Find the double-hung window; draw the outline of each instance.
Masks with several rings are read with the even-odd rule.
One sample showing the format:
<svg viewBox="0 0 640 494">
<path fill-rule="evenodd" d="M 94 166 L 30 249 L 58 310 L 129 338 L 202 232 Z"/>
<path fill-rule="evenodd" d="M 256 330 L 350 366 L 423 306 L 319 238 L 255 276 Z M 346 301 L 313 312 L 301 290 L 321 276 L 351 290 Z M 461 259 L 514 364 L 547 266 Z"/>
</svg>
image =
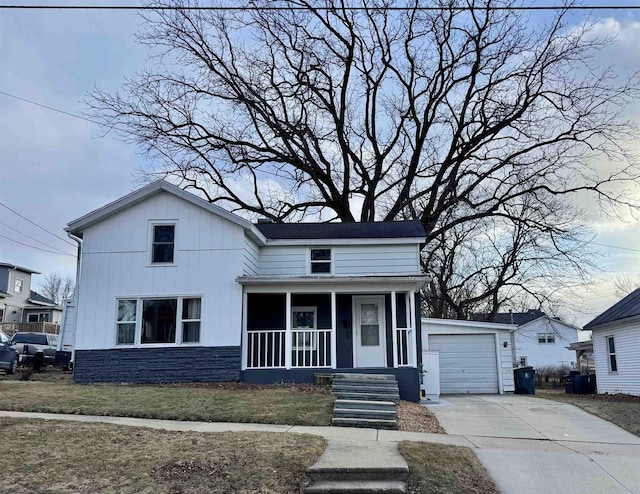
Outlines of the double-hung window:
<svg viewBox="0 0 640 494">
<path fill-rule="evenodd" d="M 183 298 L 182 321 L 182 343 L 196 343 L 200 341 L 201 309 L 201 298 Z"/>
<path fill-rule="evenodd" d="M 555 343 L 555 334 L 553 333 L 538 333 L 538 343 L 541 344 L 549 343 L 551 344 Z"/>
<path fill-rule="evenodd" d="M 609 372 L 617 372 L 617 362 L 615 344 L 614 337 L 610 336 L 606 338 L 608 356 L 609 368 Z"/>
<path fill-rule="evenodd" d="M 292 307 L 292 332 L 293 339 L 292 344 L 293 350 L 314 350 L 316 347 L 316 307 Z"/>
<path fill-rule="evenodd" d="M 152 264 L 170 264 L 174 263 L 175 235 L 175 224 L 155 224 L 152 228 L 152 236 L 153 234 L 152 245 L 151 260 Z"/>
<path fill-rule="evenodd" d="M 310 272 L 313 274 L 330 274 L 332 270 L 331 268 L 332 260 L 332 253 L 331 249 L 310 249 Z"/>
<path fill-rule="evenodd" d="M 135 340 L 137 301 L 136 299 L 127 299 L 125 300 L 118 300 L 117 329 L 117 335 L 116 340 L 118 345 L 129 344 L 134 344 Z"/>
<path fill-rule="evenodd" d="M 21 278 L 15 278 L 14 285 L 14 292 L 18 293 L 22 293 L 23 291 L 24 280 Z"/>
</svg>

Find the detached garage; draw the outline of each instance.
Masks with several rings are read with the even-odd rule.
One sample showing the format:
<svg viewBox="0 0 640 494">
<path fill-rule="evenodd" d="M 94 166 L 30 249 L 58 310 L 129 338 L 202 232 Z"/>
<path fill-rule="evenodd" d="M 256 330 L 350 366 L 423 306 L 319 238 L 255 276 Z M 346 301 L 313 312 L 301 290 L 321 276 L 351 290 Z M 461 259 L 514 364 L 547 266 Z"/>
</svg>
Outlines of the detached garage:
<svg viewBox="0 0 640 494">
<path fill-rule="evenodd" d="M 423 318 L 422 323 L 423 363 L 426 374 L 431 379 L 425 379 L 424 392 L 432 399 L 437 394 L 485 393 L 494 394 L 514 391 L 513 368 L 513 345 L 512 332 L 516 329 L 516 325 L 511 325 L 480 322 Z M 439 389 L 434 380 L 437 373 Z"/>
</svg>

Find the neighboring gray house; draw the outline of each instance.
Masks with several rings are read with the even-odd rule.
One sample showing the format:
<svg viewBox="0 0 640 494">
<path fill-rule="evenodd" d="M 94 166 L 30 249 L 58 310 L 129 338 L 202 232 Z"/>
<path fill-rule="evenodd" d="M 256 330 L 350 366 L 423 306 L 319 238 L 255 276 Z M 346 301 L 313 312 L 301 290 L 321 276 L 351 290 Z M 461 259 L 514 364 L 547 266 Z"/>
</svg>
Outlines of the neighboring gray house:
<svg viewBox="0 0 640 494">
<path fill-rule="evenodd" d="M 567 365 L 574 368 L 576 361 L 576 355 L 574 351 L 567 348 L 572 342 L 577 341 L 579 328 L 563 321 L 558 318 L 549 316 L 542 311 L 534 309 L 523 312 L 496 313 L 491 319 L 492 322 L 517 325 L 517 329 L 513 332 L 514 340 L 514 366 L 530 366 L 537 367 Z M 473 319 L 484 320 L 483 314 L 476 314 Z"/>
<path fill-rule="evenodd" d="M 76 382 L 156 382 L 241 380 L 252 383 L 313 382 L 315 373 L 334 371 L 396 374 L 403 399 L 419 400 L 421 345 L 419 292 L 427 280 L 420 267 L 420 251 L 426 235 L 420 222 L 255 224 L 160 180 L 69 223 L 68 231 L 82 242 L 77 307 L 74 378 Z"/>
<path fill-rule="evenodd" d="M 636 395 L 640 395 L 640 288 L 636 290 L 618 302 L 583 327 L 592 331 L 592 337 L 598 393 L 622 393 Z"/>
<path fill-rule="evenodd" d="M 63 309 L 52 300 L 45 297 L 32 290 L 32 275 L 41 274 L 31 269 L 7 263 L 0 263 L 0 323 L 9 323 L 46 322 L 59 324 Z"/>
</svg>

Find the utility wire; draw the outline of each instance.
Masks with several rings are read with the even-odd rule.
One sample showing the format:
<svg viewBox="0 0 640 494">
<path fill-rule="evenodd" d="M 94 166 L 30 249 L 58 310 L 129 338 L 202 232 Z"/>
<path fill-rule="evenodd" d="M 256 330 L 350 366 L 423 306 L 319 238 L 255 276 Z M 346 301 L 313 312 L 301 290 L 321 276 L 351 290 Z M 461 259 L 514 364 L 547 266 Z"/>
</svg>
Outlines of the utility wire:
<svg viewBox="0 0 640 494">
<path fill-rule="evenodd" d="M 40 244 L 44 246 L 58 251 L 63 254 L 72 255 L 54 246 L 45 243 L 34 237 L 30 236 L 23 232 L 1 221 L 0 220 L 0 225 L 2 225 L 11 230 L 31 240 L 33 240 Z"/>
<path fill-rule="evenodd" d="M 43 227 L 14 210 L 8 206 L 0 202 L 0 206 L 1 206 L 7 209 L 18 216 L 44 231 L 64 242 L 76 248 L 76 245 L 60 236 Z M 70 253 L 66 255 L 71 255 Z"/>
<path fill-rule="evenodd" d="M 22 101 L 53 111 L 69 116 L 87 121 L 98 125 L 105 126 L 97 121 L 75 114 L 65 111 L 49 106 L 24 98 L 2 91 L 0 91 L 0 94 Z"/>
<path fill-rule="evenodd" d="M 636 249 L 632 248 L 610 245 L 602 243 L 594 242 L 588 242 L 591 244 L 609 248 L 623 250 L 640 253 L 640 249 Z"/>
<path fill-rule="evenodd" d="M 126 5 L 33 5 L 15 4 L 13 5 L 0 5 L 0 9 L 11 10 L 130 10 L 142 11 L 149 10 L 216 11 L 306 11 L 310 10 L 323 11 L 335 10 L 358 11 L 372 11 L 376 10 L 393 11 L 446 11 L 453 10 L 457 11 L 488 10 L 498 11 L 502 10 L 511 11 L 554 11 L 558 10 L 573 11 L 602 10 L 640 10 L 640 5 L 576 5 L 572 6 L 560 5 L 505 6 L 479 7 L 475 8 L 471 7 L 419 6 L 391 6 L 381 7 L 347 6 L 338 8 L 319 6 L 259 6 L 192 6 L 154 6 L 140 5 L 136 6 Z"/>
<path fill-rule="evenodd" d="M 75 256 L 67 253 L 59 252 L 54 251 L 45 249 L 21 242 L 18 241 L 4 235 L 0 234 L 0 237 L 4 238 L 8 240 L 27 247 L 54 254 L 62 255 L 66 255 L 72 257 L 77 257 Z"/>
</svg>

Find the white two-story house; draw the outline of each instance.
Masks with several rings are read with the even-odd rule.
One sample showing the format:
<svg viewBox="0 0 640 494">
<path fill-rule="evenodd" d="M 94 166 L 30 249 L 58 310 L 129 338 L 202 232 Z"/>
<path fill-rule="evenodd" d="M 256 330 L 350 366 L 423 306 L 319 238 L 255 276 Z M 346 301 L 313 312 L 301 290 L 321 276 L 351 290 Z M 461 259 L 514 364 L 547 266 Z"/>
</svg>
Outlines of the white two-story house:
<svg viewBox="0 0 640 494">
<path fill-rule="evenodd" d="M 240 380 L 251 383 L 312 382 L 316 373 L 329 371 L 379 373 L 396 374 L 402 399 L 419 400 L 420 333 L 419 292 L 426 280 L 420 269 L 420 251 L 426 235 L 420 222 L 332 223 L 277 224 L 266 222 L 255 224 L 160 180 L 69 223 L 68 231 L 82 242 L 78 291 L 74 378 L 76 382 L 159 382 Z"/>
</svg>

